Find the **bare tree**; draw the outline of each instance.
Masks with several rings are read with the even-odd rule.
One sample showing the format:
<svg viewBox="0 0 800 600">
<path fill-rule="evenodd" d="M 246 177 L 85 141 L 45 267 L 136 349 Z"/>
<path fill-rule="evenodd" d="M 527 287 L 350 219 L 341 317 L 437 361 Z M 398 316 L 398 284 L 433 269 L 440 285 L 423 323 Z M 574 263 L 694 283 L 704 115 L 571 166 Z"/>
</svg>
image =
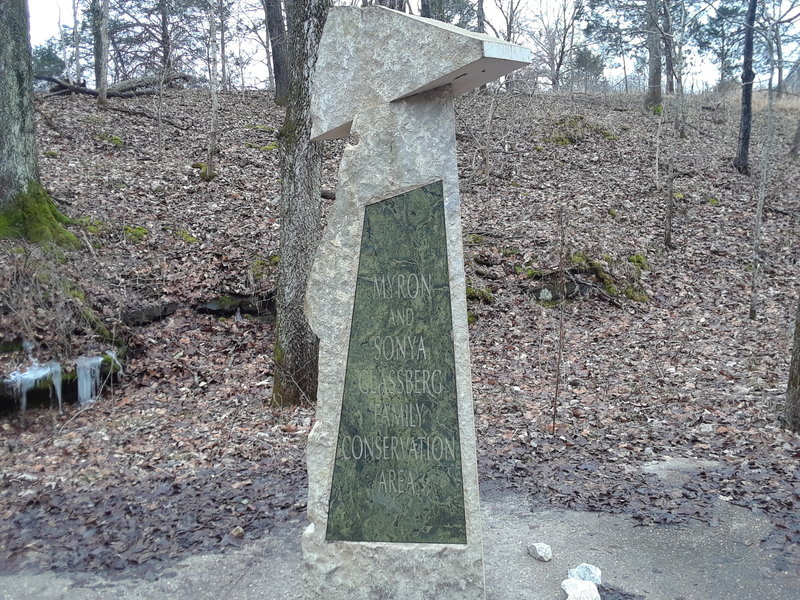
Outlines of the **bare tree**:
<svg viewBox="0 0 800 600">
<path fill-rule="evenodd" d="M 80 84 L 83 78 L 83 74 L 80 57 L 80 50 L 81 34 L 80 36 L 81 25 L 79 19 L 79 14 L 80 4 L 79 0 L 72 0 L 73 22 L 72 36 L 73 50 L 73 58 L 74 78 L 75 84 Z"/>
<path fill-rule="evenodd" d="M 222 91 L 227 91 L 229 86 L 229 80 L 227 58 L 227 49 L 226 49 L 229 31 L 228 24 L 232 7 L 230 0 L 216 0 L 216 15 L 219 25 L 219 47 L 220 83 Z"/>
<path fill-rule="evenodd" d="M 95 70 L 98 75 L 96 85 L 98 93 L 97 100 L 98 105 L 107 104 L 108 72 L 109 32 L 109 0 L 100 0 L 99 46 L 100 44 L 99 53 L 95 53 L 95 61 L 99 60 L 99 67 L 95 64 Z"/>
<path fill-rule="evenodd" d="M 647 49 L 648 55 L 648 87 L 645 99 L 645 108 L 650 111 L 659 110 L 662 103 L 661 72 L 661 50 L 662 36 L 659 21 L 660 8 L 658 0 L 647 0 L 646 9 Z"/>
<path fill-rule="evenodd" d="M 275 86 L 275 101 L 279 104 L 285 103 L 288 97 L 290 81 L 289 56 L 286 27 L 283 16 L 281 0 L 262 0 L 269 35 Z"/>
<path fill-rule="evenodd" d="M 763 1 L 761 14 L 757 17 L 761 24 L 759 32 L 763 38 L 770 56 L 774 58 L 777 74 L 776 94 L 780 96 L 784 93 L 784 72 L 785 66 L 784 47 L 784 35 L 795 22 L 800 19 L 800 0 L 775 0 L 771 2 Z"/>
<path fill-rule="evenodd" d="M 496 36 L 511 42 L 517 41 L 522 32 L 521 13 L 526 0 L 494 0 L 495 5 L 503 19 L 503 24 L 502 29 L 498 31 L 488 20 L 486 24 L 492 29 Z"/>
<path fill-rule="evenodd" d="M 477 0 L 476 12 L 477 20 L 477 29 L 479 33 L 485 33 L 486 29 L 486 20 L 484 6 L 484 0 Z"/>
<path fill-rule="evenodd" d="M 211 101 L 211 115 L 208 140 L 206 165 L 203 171 L 203 179 L 210 180 L 216 176 L 215 167 L 215 158 L 217 150 L 218 127 L 219 95 L 217 28 L 218 14 L 215 14 L 215 7 L 210 4 L 207 11 L 207 17 L 209 25 L 208 42 L 209 86 Z"/>
<path fill-rule="evenodd" d="M 794 334 L 794 340 L 785 408 L 785 415 L 788 428 L 800 434 L 800 300 L 797 311 Z"/>
<path fill-rule="evenodd" d="M 553 90 L 557 90 L 561 84 L 563 72 L 574 45 L 576 29 L 580 12 L 580 3 L 572 0 L 561 0 L 560 4 L 548 11 L 542 9 L 534 19 L 534 33 L 532 40 L 535 47 L 534 58 L 543 68 L 551 82 Z"/>
<path fill-rule="evenodd" d="M 375 0 L 375 4 L 399 11 L 404 12 L 405 8 L 405 0 Z"/>
<path fill-rule="evenodd" d="M 750 171 L 749 164 L 749 147 L 751 134 L 752 116 L 752 90 L 755 73 L 753 67 L 754 35 L 754 27 L 758 0 L 749 0 L 748 8 L 745 19 L 745 35 L 743 55 L 742 92 L 740 125 L 739 132 L 737 154 L 732 164 L 740 173 L 749 175 Z"/>
<path fill-rule="evenodd" d="M 432 18 L 431 4 L 431 0 L 421 0 L 420 7 L 420 16 L 427 18 Z"/>
<path fill-rule="evenodd" d="M 663 21 L 662 36 L 664 44 L 665 69 L 666 81 L 666 92 L 672 95 L 675 91 L 675 83 L 676 77 L 674 60 L 675 61 L 674 39 L 672 19 L 672 12 L 669 0 L 662 0 L 663 14 Z"/>
<path fill-rule="evenodd" d="M 277 313 L 273 402 L 280 404 L 295 404 L 316 399 L 318 355 L 318 341 L 309 326 L 303 311 L 303 306 L 312 260 L 321 236 L 321 214 L 320 191 L 322 144 L 311 140 L 310 85 L 320 40 L 331 0 L 307 0 L 303 2 L 293 2 L 289 13 L 290 37 L 292 41 L 291 64 L 292 75 L 284 124 L 279 135 L 282 181 L 280 247 L 280 257 L 276 305 Z"/>
</svg>

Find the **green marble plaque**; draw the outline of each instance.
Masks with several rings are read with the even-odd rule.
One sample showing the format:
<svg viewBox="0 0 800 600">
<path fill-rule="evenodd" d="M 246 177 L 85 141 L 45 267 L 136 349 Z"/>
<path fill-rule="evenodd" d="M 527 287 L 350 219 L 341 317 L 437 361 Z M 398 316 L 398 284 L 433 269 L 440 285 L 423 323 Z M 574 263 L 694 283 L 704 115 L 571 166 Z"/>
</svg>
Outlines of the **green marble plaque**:
<svg viewBox="0 0 800 600">
<path fill-rule="evenodd" d="M 341 416 L 333 474 L 326 536 L 327 540 L 466 544 L 466 535 L 451 310 L 442 181 L 366 206 L 345 378 Z"/>
</svg>

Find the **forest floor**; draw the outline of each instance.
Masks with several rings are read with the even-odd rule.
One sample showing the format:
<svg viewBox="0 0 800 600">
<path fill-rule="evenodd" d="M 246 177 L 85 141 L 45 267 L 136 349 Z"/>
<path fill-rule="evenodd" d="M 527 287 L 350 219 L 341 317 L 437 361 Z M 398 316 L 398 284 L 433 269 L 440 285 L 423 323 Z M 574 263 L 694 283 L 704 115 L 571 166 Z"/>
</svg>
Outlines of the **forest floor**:
<svg viewBox="0 0 800 600">
<path fill-rule="evenodd" d="M 676 136 L 673 125 L 679 107 L 668 101 L 663 117 L 642 112 L 638 96 L 488 94 L 465 97 L 456 103 L 471 328 L 470 332 L 480 476 L 483 486 L 515 489 L 539 503 L 632 516 L 640 525 L 657 526 L 700 521 L 716 526 L 712 505 L 720 499 L 768 515 L 775 527 L 762 546 L 783 551 L 780 569 L 800 575 L 800 437 L 783 430 L 779 417 L 786 387 L 800 266 L 800 164 L 786 155 L 800 114 L 796 96 L 777 103 L 770 137 L 765 99 L 757 97 L 750 178 L 731 169 L 738 127 L 737 98 L 704 94 L 688 101 L 686 139 Z M 61 209 L 80 223 L 71 227 L 85 247 L 59 254 L 9 241 L 0 242 L 0 330 L 4 347 L 22 339 L 35 342 L 31 354 L 41 361 L 56 357 L 63 363 L 110 348 L 86 315 L 90 307 L 113 335 L 127 344 L 124 377 L 92 405 L 34 409 L 0 415 L 0 571 L 25 565 L 74 570 L 119 570 L 242 545 L 305 510 L 305 440 L 314 418 L 313 407 L 271 407 L 274 325 L 269 318 L 203 313 L 199 305 L 226 293 L 267 300 L 275 287 L 279 189 L 276 137 L 282 116 L 265 92 L 223 94 L 216 178 L 204 182 L 195 163 L 205 162 L 209 101 L 200 91 L 169 92 L 162 131 L 151 117 L 97 108 L 87 96 L 55 97 L 39 102 L 38 125 L 41 179 Z M 640 469 L 647 461 L 690 457 L 714 462 L 696 478 L 676 486 Z M 754 213 L 762 178 L 765 196 L 756 320 L 749 319 Z M 673 248 L 665 248 L 663 238 L 670 162 L 674 171 Z M 126 316 L 142 308 L 170 306 L 166 318 L 139 326 Z M 327 145 L 324 187 L 333 189 L 342 144 Z M 574 284 L 575 296 L 560 304 L 541 295 L 563 277 Z M 157 99 L 113 101 L 111 107 L 157 114 Z M 29 360 L 25 352 L 0 353 L 0 373 L 6 375 Z"/>
</svg>

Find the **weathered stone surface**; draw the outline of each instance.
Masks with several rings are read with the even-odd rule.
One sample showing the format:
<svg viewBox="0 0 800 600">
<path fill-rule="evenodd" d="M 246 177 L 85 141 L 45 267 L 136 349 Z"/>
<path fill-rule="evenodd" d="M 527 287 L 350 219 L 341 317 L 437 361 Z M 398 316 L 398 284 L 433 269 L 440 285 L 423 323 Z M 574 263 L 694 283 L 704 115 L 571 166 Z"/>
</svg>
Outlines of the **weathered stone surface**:
<svg viewBox="0 0 800 600">
<path fill-rule="evenodd" d="M 530 62 L 530 50 L 490 36 L 467 31 L 438 21 L 416 17 L 375 6 L 366 8 L 336 7 L 330 11 L 320 46 L 313 86 L 311 110 L 314 117 L 312 135 L 318 139 L 332 139 L 349 136 L 354 115 L 405 97 L 446 86 L 457 96 L 503 76 Z"/>
<path fill-rule="evenodd" d="M 346 599 L 402 598 L 406 600 L 422 599 L 480 599 L 484 596 L 475 445 L 461 233 L 457 181 L 452 96 L 446 88 L 373 109 L 356 117 L 352 127 L 359 136 L 359 144 L 347 147 L 341 165 L 336 201 L 311 274 L 306 302 L 310 323 L 320 339 L 320 364 L 317 421 L 309 437 L 308 458 L 309 480 L 308 516 L 311 522 L 304 535 L 303 546 L 307 564 L 307 594 L 309 598 Z M 326 537 L 331 485 L 337 447 L 359 261 L 366 206 L 441 180 L 444 228 L 452 326 L 454 373 L 466 543 L 407 543 L 328 541 Z"/>
<path fill-rule="evenodd" d="M 529 545 L 527 550 L 529 555 L 535 558 L 540 561 L 545 562 L 549 562 L 552 558 L 552 552 L 551 548 L 548 544 L 542 543 L 535 543 L 530 545 Z"/>
<path fill-rule="evenodd" d="M 561 582 L 561 587 L 568 595 L 567 600 L 601 600 L 601 596 L 594 582 L 570 578 Z"/>
<path fill-rule="evenodd" d="M 354 134 L 356 141 L 344 150 L 334 206 L 314 262 L 306 297 L 306 313 L 320 343 L 317 421 L 309 436 L 307 455 L 309 476 L 308 525 L 303 537 L 307 598 L 324 599 L 483 600 L 484 582 L 466 308 L 453 105 L 453 95 L 519 67 L 530 54 L 525 49 L 377 7 L 362 9 L 339 7 L 330 11 L 319 52 L 312 99 L 313 135 L 322 140 Z M 412 277 L 427 297 L 419 299 L 409 288 Z"/>
<path fill-rule="evenodd" d="M 601 585 L 601 570 L 597 567 L 593 565 L 585 563 L 581 563 L 580 565 L 568 571 L 568 578 L 589 581 L 597 585 Z"/>
</svg>

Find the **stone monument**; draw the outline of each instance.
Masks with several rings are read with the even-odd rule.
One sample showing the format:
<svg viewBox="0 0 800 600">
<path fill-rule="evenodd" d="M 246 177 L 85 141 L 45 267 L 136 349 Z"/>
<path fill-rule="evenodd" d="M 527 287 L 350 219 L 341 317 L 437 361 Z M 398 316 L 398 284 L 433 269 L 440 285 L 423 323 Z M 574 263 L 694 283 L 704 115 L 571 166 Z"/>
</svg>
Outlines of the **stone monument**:
<svg viewBox="0 0 800 600">
<path fill-rule="evenodd" d="M 498 39 L 375 6 L 366 8 L 332 7 L 324 29 L 312 86 L 313 135 L 318 141 L 353 136 L 341 161 L 336 199 L 314 263 L 306 297 L 306 312 L 320 343 L 317 421 L 308 437 L 309 523 L 303 537 L 307 599 L 477 600 L 484 598 L 484 580 L 455 141 L 453 98 L 529 63 L 529 50 Z"/>
</svg>

